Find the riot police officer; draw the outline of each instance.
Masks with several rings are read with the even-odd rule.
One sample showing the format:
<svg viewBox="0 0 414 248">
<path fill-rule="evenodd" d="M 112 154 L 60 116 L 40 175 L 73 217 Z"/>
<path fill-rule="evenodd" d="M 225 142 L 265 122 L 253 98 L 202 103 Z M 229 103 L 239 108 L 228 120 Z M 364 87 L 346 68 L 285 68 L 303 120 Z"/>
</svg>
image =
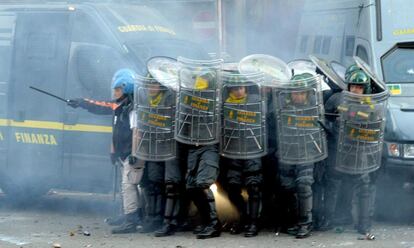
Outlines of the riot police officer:
<svg viewBox="0 0 414 248">
<path fill-rule="evenodd" d="M 176 158 L 176 150 L 174 134 L 175 96 L 174 92 L 161 84 L 155 79 L 150 76 L 148 77 L 138 77 L 139 84 L 137 84 L 136 91 L 137 136 L 135 137 L 134 154 L 146 162 L 144 177 L 142 184 L 146 192 L 148 207 L 148 214 L 146 223 L 143 232 L 151 232 L 160 228 L 155 234 L 155 236 L 167 236 L 173 234 L 177 226 L 177 216 L 180 208 L 179 195 L 180 195 L 179 188 L 182 181 L 181 169 Z M 164 224 L 161 229 L 161 225 L 164 219 Z"/>
<path fill-rule="evenodd" d="M 312 226 L 312 210 L 313 198 L 312 185 L 314 182 L 314 163 L 321 161 L 326 158 L 326 140 L 324 131 L 317 123 L 323 119 L 323 101 L 321 93 L 319 77 L 315 77 L 308 73 L 304 73 L 293 76 L 291 81 L 291 85 L 287 85 L 276 90 L 277 112 L 278 144 L 279 171 L 281 184 L 284 189 L 296 193 L 298 210 L 298 217 L 297 226 L 288 229 L 288 232 L 296 235 L 296 238 L 306 238 L 311 234 Z"/>
<path fill-rule="evenodd" d="M 187 170 L 185 179 L 188 198 L 194 202 L 202 219 L 202 224 L 194 229 L 198 239 L 205 239 L 219 236 L 221 232 L 221 226 L 217 214 L 214 195 L 210 187 L 217 179 L 219 172 L 218 135 L 218 122 L 219 118 L 218 105 L 218 90 L 220 77 L 219 74 L 221 64 L 221 60 L 211 62 L 209 61 L 196 61 L 180 57 L 178 60 L 182 65 L 179 74 L 179 94 L 176 115 L 176 133 L 175 137 L 179 144 L 181 150 L 184 150 L 187 155 Z"/>
<path fill-rule="evenodd" d="M 371 97 L 365 97 L 366 94 L 371 94 L 371 78 L 362 70 L 358 68 L 355 69 L 347 75 L 348 93 L 344 92 L 327 101 L 327 113 L 338 114 L 340 118 L 334 118 L 331 120 L 332 134 L 334 135 L 333 146 L 336 150 L 331 152 L 334 161 L 330 161 L 329 176 L 327 187 L 326 204 L 326 219 L 325 228 L 328 229 L 332 227 L 332 219 L 335 214 L 335 208 L 337 204 L 338 193 L 345 183 L 352 186 L 350 194 L 354 193 L 357 203 L 357 217 L 358 221 L 355 227 L 359 233 L 366 234 L 370 232 L 371 228 L 371 221 L 373 213 L 373 196 L 375 193 L 375 188 L 376 172 L 380 165 L 382 142 L 380 138 L 384 130 L 384 110 L 383 101 L 386 100 L 387 92 L 380 92 L 376 100 L 371 102 Z"/>
<path fill-rule="evenodd" d="M 132 147 L 132 131 L 130 127 L 130 114 L 133 108 L 133 98 L 134 84 L 136 77 L 135 72 L 129 69 L 121 69 L 114 74 L 112 85 L 113 95 L 115 100 L 110 102 L 98 101 L 86 99 L 75 99 L 69 101 L 69 105 L 73 107 L 82 107 L 92 113 L 108 115 L 113 113 L 113 133 L 111 155 L 112 162 L 115 163 L 118 159 L 123 163 L 122 173 L 122 190 L 124 221 L 120 226 L 113 229 L 111 233 L 126 233 L 135 232 L 139 221 L 139 212 L 140 204 L 138 198 L 139 197 L 138 186 L 142 173 L 142 169 L 139 161 L 135 161 L 136 163 L 130 165 L 128 157 L 131 153 Z"/>
<path fill-rule="evenodd" d="M 228 170 L 226 174 L 227 182 L 227 189 L 229 200 L 234 204 L 238 211 L 240 216 L 240 221 L 233 224 L 230 234 L 238 234 L 244 231 L 244 237 L 252 237 L 258 235 L 258 229 L 257 224 L 259 216 L 259 210 L 261 202 L 261 189 L 263 181 L 261 157 L 267 154 L 266 113 L 265 100 L 262 95 L 260 84 L 261 75 L 245 75 L 232 72 L 223 74 L 223 108 L 221 144 L 220 149 L 223 159 L 224 164 L 228 166 Z M 248 204 L 246 205 L 240 191 L 244 185 L 247 189 L 248 195 Z"/>
</svg>

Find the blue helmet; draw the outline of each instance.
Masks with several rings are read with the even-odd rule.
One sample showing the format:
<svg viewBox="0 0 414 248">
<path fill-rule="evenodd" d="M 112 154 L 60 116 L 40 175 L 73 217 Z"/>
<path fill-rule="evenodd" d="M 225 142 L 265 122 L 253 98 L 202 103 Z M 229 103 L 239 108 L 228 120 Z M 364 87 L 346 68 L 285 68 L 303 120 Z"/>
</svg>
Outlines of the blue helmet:
<svg viewBox="0 0 414 248">
<path fill-rule="evenodd" d="M 135 79 L 136 78 L 136 74 L 134 70 L 127 68 L 123 68 L 118 70 L 117 70 L 114 74 L 112 78 L 112 81 L 116 81 L 114 80 L 120 77 L 131 77 Z"/>
<path fill-rule="evenodd" d="M 134 71 L 129 69 L 119 69 L 114 75 L 112 81 L 112 89 L 118 88 L 122 88 L 123 92 L 123 94 L 132 94 L 134 90 L 134 85 L 136 77 L 136 75 Z"/>
</svg>

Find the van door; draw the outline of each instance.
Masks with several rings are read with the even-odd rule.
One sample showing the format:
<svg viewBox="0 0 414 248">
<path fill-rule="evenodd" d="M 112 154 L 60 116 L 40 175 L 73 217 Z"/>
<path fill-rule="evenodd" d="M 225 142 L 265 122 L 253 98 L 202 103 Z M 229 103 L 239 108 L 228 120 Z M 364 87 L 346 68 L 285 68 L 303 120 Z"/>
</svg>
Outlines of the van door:
<svg viewBox="0 0 414 248">
<path fill-rule="evenodd" d="M 37 11 L 35 12 L 21 12 L 17 14 L 17 19 L 12 60 L 9 98 L 10 140 L 8 150 L 8 161 L 6 191 L 19 189 L 27 191 L 42 192 L 55 185 L 60 181 L 60 174 L 62 163 L 62 153 L 64 146 L 62 139 L 62 131 L 63 127 L 62 120 L 65 103 L 31 90 L 28 86 L 34 86 L 51 92 L 57 95 L 64 95 L 66 80 L 66 71 L 70 40 L 69 41 L 70 12 Z"/>
<path fill-rule="evenodd" d="M 103 101 L 111 101 L 111 80 L 115 71 L 122 68 L 129 67 L 119 51 L 121 44 L 112 36 L 104 22 L 100 21 L 99 16 L 88 8 L 76 10 L 73 24 L 68 67 L 66 98 L 86 98 Z M 65 189 L 93 192 L 108 192 L 112 190 L 113 170 L 109 157 L 112 132 L 112 116 L 95 115 L 79 108 L 75 109 L 68 106 L 65 110 L 65 124 L 69 127 L 64 133 L 64 139 L 65 145 L 63 171 L 65 176 L 62 181 Z"/>
</svg>

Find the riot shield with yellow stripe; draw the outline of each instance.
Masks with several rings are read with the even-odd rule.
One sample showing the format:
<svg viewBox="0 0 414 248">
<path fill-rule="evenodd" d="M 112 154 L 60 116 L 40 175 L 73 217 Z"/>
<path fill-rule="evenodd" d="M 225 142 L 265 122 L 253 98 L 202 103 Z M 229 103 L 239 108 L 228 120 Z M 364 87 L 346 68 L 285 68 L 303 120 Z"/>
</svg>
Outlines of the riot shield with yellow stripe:
<svg viewBox="0 0 414 248">
<path fill-rule="evenodd" d="M 138 77 L 138 81 L 135 86 L 134 101 L 134 108 L 135 120 L 133 126 L 134 130 L 134 148 L 133 155 L 145 161 L 166 161 L 176 158 L 176 143 L 174 138 L 175 122 L 175 105 L 176 97 L 173 91 L 169 88 L 164 86 L 151 77 Z"/>
<path fill-rule="evenodd" d="M 312 75 L 308 73 L 296 75 L 290 81 L 284 82 L 279 82 L 278 86 L 274 89 L 274 101 L 276 112 L 278 151 L 278 155 L 279 161 L 285 164 L 298 165 L 308 163 L 314 163 L 322 160 L 327 157 L 327 151 L 326 134 L 320 123 L 324 121 L 324 109 L 321 84 L 322 78 L 320 75 Z"/>
<path fill-rule="evenodd" d="M 237 72 L 224 72 L 222 76 L 223 77 L 222 98 L 222 115 L 221 128 L 220 151 L 222 156 L 233 159 L 248 159 L 259 158 L 267 154 L 266 113 L 266 109 L 265 98 L 261 86 L 263 82 L 264 78 L 262 73 L 255 73 L 241 74 Z"/>
<path fill-rule="evenodd" d="M 341 104 L 338 108 L 340 116 L 338 143 L 335 168 L 341 172 L 349 174 L 361 174 L 376 171 L 381 165 L 383 142 L 385 123 L 385 111 L 388 95 L 388 91 L 383 91 L 376 94 L 365 95 L 355 94 L 348 91 L 343 91 L 342 94 Z"/>
<path fill-rule="evenodd" d="M 219 103 L 220 97 L 219 93 L 221 82 L 221 72 L 222 60 L 194 60 L 182 57 L 178 57 L 178 61 L 180 65 L 178 76 L 178 92 L 176 114 L 176 127 L 175 136 L 176 140 L 182 143 L 193 145 L 207 145 L 219 143 L 219 127 L 220 109 Z"/>
</svg>

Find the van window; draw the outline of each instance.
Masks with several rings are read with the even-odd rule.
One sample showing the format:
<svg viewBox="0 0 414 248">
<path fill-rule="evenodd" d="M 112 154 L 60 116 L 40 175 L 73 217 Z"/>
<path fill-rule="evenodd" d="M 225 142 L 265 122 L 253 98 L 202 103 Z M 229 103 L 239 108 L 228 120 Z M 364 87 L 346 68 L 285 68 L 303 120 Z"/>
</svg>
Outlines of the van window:
<svg viewBox="0 0 414 248">
<path fill-rule="evenodd" d="M 1 53 L 0 60 L 0 118 L 6 114 L 7 108 L 7 85 L 9 80 L 10 74 L 10 70 L 12 58 L 12 45 L 14 30 L 16 16 L 12 15 L 0 15 L 0 55 Z"/>
<path fill-rule="evenodd" d="M 302 36 L 300 43 L 300 51 L 301 53 L 305 53 L 307 50 L 307 46 L 309 38 L 309 36 L 307 35 L 303 35 L 305 36 Z"/>
<path fill-rule="evenodd" d="M 95 19 L 88 15 L 80 11 L 76 12 L 75 22 L 73 27 L 72 36 L 72 41 L 75 42 L 87 43 L 100 44 L 104 44 L 110 46 L 109 38 L 105 34 L 101 27 L 96 23 Z"/>
<path fill-rule="evenodd" d="M 346 36 L 345 45 L 345 56 L 347 56 L 352 57 L 353 55 L 355 44 L 355 36 Z"/>
<path fill-rule="evenodd" d="M 322 50 L 322 54 L 329 54 L 331 43 L 331 37 L 329 36 L 325 36 L 327 37 L 324 37 L 323 41 Z"/>
<path fill-rule="evenodd" d="M 370 63 L 369 64 L 369 59 L 368 54 L 366 48 L 360 45 L 358 45 L 356 53 L 356 56 L 360 57 L 363 61 L 369 65 Z"/>
<path fill-rule="evenodd" d="M 128 67 L 120 54 L 110 47 L 98 45 L 84 45 L 77 47 L 73 58 L 76 65 L 76 70 L 80 84 L 89 92 L 89 94 L 95 97 L 108 97 L 109 93 L 111 78 L 115 71 L 121 68 Z"/>
<path fill-rule="evenodd" d="M 321 52 L 321 51 L 323 36 L 316 36 L 315 39 L 314 44 L 313 53 L 318 54 Z"/>
<path fill-rule="evenodd" d="M 397 83 L 414 83 L 414 59 L 413 61 L 414 53 L 414 47 L 395 47 L 382 58 L 382 62 L 384 78 L 386 82 Z"/>
<path fill-rule="evenodd" d="M 25 49 L 28 58 L 43 59 L 51 59 L 56 56 L 57 42 L 57 33 L 52 33 L 47 32 L 43 33 L 33 33 L 29 34 L 26 40 Z"/>
</svg>

